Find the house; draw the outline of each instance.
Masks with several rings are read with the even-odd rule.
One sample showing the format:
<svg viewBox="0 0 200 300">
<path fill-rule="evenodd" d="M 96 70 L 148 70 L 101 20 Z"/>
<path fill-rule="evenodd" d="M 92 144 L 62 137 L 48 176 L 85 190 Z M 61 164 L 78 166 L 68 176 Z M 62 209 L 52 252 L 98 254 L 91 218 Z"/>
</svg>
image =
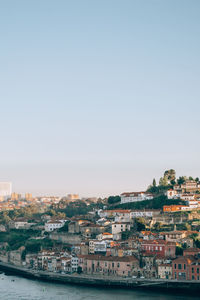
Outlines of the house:
<svg viewBox="0 0 200 300">
<path fill-rule="evenodd" d="M 181 197 L 182 193 L 180 191 L 173 189 L 169 189 L 168 191 L 167 189 L 166 195 L 168 199 L 177 199 Z"/>
<path fill-rule="evenodd" d="M 103 232 L 105 233 L 100 233 L 102 234 L 97 235 L 97 239 L 100 240 L 109 239 L 113 239 L 113 234 L 112 234 L 108 232 Z"/>
<path fill-rule="evenodd" d="M 46 223 L 45 224 L 45 231 L 50 232 L 56 229 L 58 229 L 64 226 L 65 222 L 64 220 L 51 220 Z"/>
<path fill-rule="evenodd" d="M 71 259 L 71 270 L 72 274 L 73 272 L 77 272 L 79 264 L 79 260 L 77 256 L 72 256 Z"/>
<path fill-rule="evenodd" d="M 199 253 L 200 255 L 200 249 L 196 248 L 188 248 L 183 251 L 183 256 L 198 256 Z"/>
<path fill-rule="evenodd" d="M 185 211 L 190 209 L 190 207 L 185 205 L 167 205 L 163 206 L 163 212 L 172 212 Z"/>
<path fill-rule="evenodd" d="M 36 223 L 28 223 L 27 219 L 21 218 L 14 220 L 9 222 L 9 228 L 12 229 L 28 229 L 33 225 Z"/>
<path fill-rule="evenodd" d="M 112 234 L 116 234 L 124 231 L 130 231 L 131 226 L 129 222 L 118 222 L 114 223 L 111 225 L 112 229 Z"/>
<path fill-rule="evenodd" d="M 78 233 L 80 232 L 80 228 L 79 223 L 75 221 L 71 221 L 68 225 L 68 232 L 73 234 Z"/>
<path fill-rule="evenodd" d="M 135 218 L 141 217 L 146 218 L 151 218 L 155 216 L 160 214 L 160 210 L 147 210 L 143 209 L 145 210 L 137 210 L 131 211 L 130 216 L 132 219 Z"/>
<path fill-rule="evenodd" d="M 162 264 L 158 266 L 158 278 L 163 279 L 172 279 L 172 265 L 170 264 Z"/>
<path fill-rule="evenodd" d="M 181 240 L 187 236 L 187 232 L 185 231 L 171 231 L 169 232 L 162 232 L 162 234 L 164 237 L 166 241 L 176 242 L 177 240 Z"/>
<path fill-rule="evenodd" d="M 60 258 L 61 262 L 61 271 L 67 273 L 71 273 L 71 257 L 62 257 Z"/>
</svg>

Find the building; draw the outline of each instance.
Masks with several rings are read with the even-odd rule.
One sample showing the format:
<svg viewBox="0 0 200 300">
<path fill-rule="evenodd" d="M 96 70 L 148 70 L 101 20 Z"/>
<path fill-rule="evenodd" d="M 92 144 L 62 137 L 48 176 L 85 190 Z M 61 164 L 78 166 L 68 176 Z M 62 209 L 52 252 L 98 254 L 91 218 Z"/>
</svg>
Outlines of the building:
<svg viewBox="0 0 200 300">
<path fill-rule="evenodd" d="M 153 199 L 153 195 L 149 193 L 143 192 L 125 192 L 120 195 L 121 199 L 121 204 L 135 202 L 147 200 L 149 200 Z"/>
<path fill-rule="evenodd" d="M 21 195 L 14 192 L 14 193 L 11 194 L 11 199 L 12 201 L 16 201 L 20 199 L 21 199 Z"/>
<path fill-rule="evenodd" d="M 141 249 L 143 253 L 150 255 L 157 255 L 165 257 L 175 258 L 176 257 L 175 253 L 176 249 L 176 243 L 174 242 L 168 242 L 164 240 L 143 240 L 141 243 Z"/>
<path fill-rule="evenodd" d="M 172 279 L 172 265 L 170 264 L 162 264 L 158 266 L 158 278 L 163 279 Z"/>
<path fill-rule="evenodd" d="M 78 257 L 74 256 L 72 256 L 71 259 L 71 272 L 74 273 L 72 272 L 77 272 L 78 267 L 79 263 L 79 261 Z"/>
<path fill-rule="evenodd" d="M 75 201 L 80 199 L 79 195 L 77 194 L 68 194 L 66 198 L 67 198 L 67 200 L 71 201 Z"/>
<path fill-rule="evenodd" d="M 183 211 L 190 210 L 190 207 L 185 205 L 167 205 L 163 206 L 163 212 L 174 212 Z"/>
<path fill-rule="evenodd" d="M 12 186 L 11 182 L 0 182 L 0 197 L 3 197 L 5 201 L 6 200 L 9 198 L 11 198 L 12 190 Z"/>
<path fill-rule="evenodd" d="M 114 223 L 111 225 L 112 229 L 112 234 L 116 234 L 124 231 L 130 231 L 130 227 L 131 227 L 130 223 L 124 222 L 117 222 L 119 223 Z"/>
<path fill-rule="evenodd" d="M 172 265 L 172 269 L 173 279 L 180 280 L 191 280 L 191 276 L 190 267 L 195 261 L 195 258 L 191 256 L 181 256 L 174 260 L 173 259 Z"/>
<path fill-rule="evenodd" d="M 60 220 L 54 220 L 56 221 L 50 220 L 52 221 L 47 221 L 49 222 L 45 223 L 45 231 L 50 232 L 56 229 L 58 229 L 64 226 L 65 222 L 66 221 Z"/>
<path fill-rule="evenodd" d="M 121 276 L 125 277 L 134 275 L 138 275 L 139 263 L 138 259 L 134 256 L 118 257 L 111 256 L 107 257 L 108 256 L 94 255 L 89 255 L 85 256 L 79 256 L 79 265 L 82 269 L 83 273 L 90 274 L 96 274 L 101 275 L 99 274 L 110 276 Z"/>
<path fill-rule="evenodd" d="M 27 201 L 31 201 L 33 198 L 31 193 L 27 193 L 25 194 L 25 198 Z"/>
</svg>

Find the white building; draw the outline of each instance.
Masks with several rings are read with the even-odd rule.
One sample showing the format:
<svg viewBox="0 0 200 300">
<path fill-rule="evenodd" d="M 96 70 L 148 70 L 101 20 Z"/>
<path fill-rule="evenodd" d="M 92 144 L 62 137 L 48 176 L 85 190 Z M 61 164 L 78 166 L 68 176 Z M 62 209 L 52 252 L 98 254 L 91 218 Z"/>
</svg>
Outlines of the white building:
<svg viewBox="0 0 200 300">
<path fill-rule="evenodd" d="M 144 192 L 128 192 L 130 193 L 125 192 L 127 193 L 123 193 L 119 196 L 121 196 L 121 204 L 135 202 L 147 200 L 149 200 L 153 199 L 153 198 L 152 194 Z"/>
<path fill-rule="evenodd" d="M 65 222 L 64 220 L 59 220 L 53 221 L 51 220 L 46 223 L 45 224 L 45 231 L 50 232 L 56 229 L 58 229 L 64 226 Z"/>
<path fill-rule="evenodd" d="M 120 223 L 116 223 L 112 224 L 112 234 L 116 234 L 124 231 L 130 231 L 130 223 L 126 223 L 118 222 Z"/>
<path fill-rule="evenodd" d="M 79 263 L 78 257 L 72 256 L 71 259 L 71 272 L 77 272 L 78 267 Z"/>
<path fill-rule="evenodd" d="M 11 197 L 12 191 L 12 186 L 11 182 L 0 182 L 0 197 L 4 199 L 5 200 L 6 200 Z"/>
<path fill-rule="evenodd" d="M 166 195 L 168 199 L 177 199 L 181 197 L 182 193 L 178 190 L 169 189 L 168 191 L 167 189 Z"/>
</svg>

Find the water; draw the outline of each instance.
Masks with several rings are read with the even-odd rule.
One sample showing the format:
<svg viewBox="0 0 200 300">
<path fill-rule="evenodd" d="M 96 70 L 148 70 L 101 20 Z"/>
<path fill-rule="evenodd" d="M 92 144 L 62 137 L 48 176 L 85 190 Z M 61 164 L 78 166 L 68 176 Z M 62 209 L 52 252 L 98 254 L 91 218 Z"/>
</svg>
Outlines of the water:
<svg viewBox="0 0 200 300">
<path fill-rule="evenodd" d="M 192 299 L 194 300 L 200 298 L 186 296 L 182 295 L 178 295 L 159 293 L 152 292 L 146 291 L 117 289 L 86 287 L 73 285 L 69 285 L 50 283 L 36 281 L 14 276 L 8 276 L 4 274 L 0 274 L 0 299 L 3 300 L 70 300 L 108 300 L 112 299 L 117 300 L 138 300 L 136 299 L 145 300 L 188 300 Z"/>
</svg>

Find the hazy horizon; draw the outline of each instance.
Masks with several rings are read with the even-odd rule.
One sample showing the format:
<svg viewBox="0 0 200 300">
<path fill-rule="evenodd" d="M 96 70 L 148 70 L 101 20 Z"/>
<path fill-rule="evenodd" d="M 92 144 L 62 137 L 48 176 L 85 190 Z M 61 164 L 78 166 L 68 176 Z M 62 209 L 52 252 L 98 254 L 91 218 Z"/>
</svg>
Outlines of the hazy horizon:
<svg viewBox="0 0 200 300">
<path fill-rule="evenodd" d="M 0 34 L 1 38 L 0 73 L 1 125 L 0 181 L 12 181 L 13 191 L 21 193 L 30 192 L 34 195 L 62 195 L 70 193 L 78 193 L 82 196 L 102 196 L 116 195 L 126 191 L 145 190 L 154 177 L 159 180 L 165 170 L 172 168 L 177 171 L 177 176 L 183 175 L 200 177 L 199 149 L 200 73 L 200 44 L 199 40 L 200 26 L 199 14 L 200 2 L 183 0 L 171 1 L 103 0 L 98 2 L 90 0 L 64 1 L 42 0 L 27 1 L 23 0 L 15 1 L 11 0 L 0 3 Z"/>
</svg>

